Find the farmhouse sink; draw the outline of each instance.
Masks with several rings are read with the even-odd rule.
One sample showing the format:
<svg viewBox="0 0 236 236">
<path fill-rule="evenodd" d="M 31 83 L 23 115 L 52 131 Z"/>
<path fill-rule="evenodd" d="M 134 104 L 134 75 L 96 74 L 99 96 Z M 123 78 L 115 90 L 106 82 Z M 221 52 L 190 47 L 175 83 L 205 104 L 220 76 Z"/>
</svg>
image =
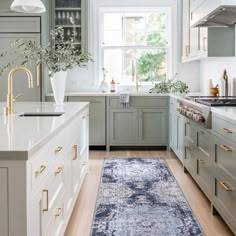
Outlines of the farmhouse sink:
<svg viewBox="0 0 236 236">
<path fill-rule="evenodd" d="M 57 117 L 60 116 L 64 114 L 64 112 L 26 112 L 21 114 L 18 116 L 23 117 L 55 117 L 53 116 Z"/>
</svg>

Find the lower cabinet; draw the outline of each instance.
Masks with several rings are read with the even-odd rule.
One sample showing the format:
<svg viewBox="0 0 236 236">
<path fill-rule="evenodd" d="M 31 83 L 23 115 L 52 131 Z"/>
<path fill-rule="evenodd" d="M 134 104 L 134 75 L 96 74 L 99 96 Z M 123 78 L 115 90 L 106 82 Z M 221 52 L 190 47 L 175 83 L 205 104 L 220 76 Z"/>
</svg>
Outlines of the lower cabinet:
<svg viewBox="0 0 236 236">
<path fill-rule="evenodd" d="M 109 115 L 110 113 L 110 144 L 135 145 L 166 145 L 167 139 L 167 113 L 166 109 L 111 109 Z"/>
<path fill-rule="evenodd" d="M 212 197 L 213 179 L 213 170 L 212 166 L 214 153 L 214 143 L 212 139 L 212 134 L 207 130 L 201 127 L 195 123 L 185 118 L 184 131 L 184 157 L 183 162 L 184 168 L 188 170 L 188 171 L 192 176 L 209 199 L 213 198 Z"/>
<path fill-rule="evenodd" d="M 170 109 L 169 116 L 170 121 L 169 122 L 169 127 L 170 125 L 169 132 L 169 142 L 170 147 L 174 152 L 181 162 L 183 162 L 184 152 L 184 117 L 174 110 Z"/>
<path fill-rule="evenodd" d="M 106 144 L 106 107 L 105 100 L 106 100 L 105 96 L 97 96 L 99 97 L 93 96 L 89 97 L 83 96 L 69 96 L 68 98 L 68 102 L 90 102 L 90 112 L 89 121 L 90 125 L 89 134 L 89 145 L 92 146 L 105 146 Z"/>
<path fill-rule="evenodd" d="M 235 205 L 236 199 L 236 145 L 233 143 L 220 138 L 215 138 L 215 156 L 213 164 L 214 170 L 213 200 L 213 204 L 216 209 L 224 219 L 230 227 L 232 231 L 236 234 L 236 203 Z"/>
<path fill-rule="evenodd" d="M 85 106 L 78 115 L 78 116 L 65 125 L 58 133 L 53 135 L 50 141 L 43 146 L 27 160 L 4 161 L 0 160 L 0 180 L 1 188 L 4 192 L 0 191 L 0 236 L 63 236 L 65 231 L 82 184 L 88 169 L 88 136 L 89 114 L 88 106 Z"/>
</svg>

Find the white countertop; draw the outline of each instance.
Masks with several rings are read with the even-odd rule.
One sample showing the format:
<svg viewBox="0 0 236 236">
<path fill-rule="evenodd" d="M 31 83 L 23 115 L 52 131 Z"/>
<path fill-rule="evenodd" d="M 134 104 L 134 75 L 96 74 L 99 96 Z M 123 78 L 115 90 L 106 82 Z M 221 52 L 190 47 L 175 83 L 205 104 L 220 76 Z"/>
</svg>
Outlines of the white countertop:
<svg viewBox="0 0 236 236">
<path fill-rule="evenodd" d="M 112 93 L 108 92 L 110 93 L 96 92 L 69 92 L 65 93 L 65 96 L 89 96 L 87 97 L 94 96 L 120 96 L 120 92 Z M 141 92 L 138 93 L 132 92 L 128 94 L 130 94 L 130 96 L 160 96 L 165 97 L 171 95 L 169 94 L 159 94 L 155 93 Z M 48 96 L 50 97 L 54 95 L 52 93 L 48 93 L 48 94 L 45 95 Z"/>
<path fill-rule="evenodd" d="M 214 113 L 226 118 L 231 120 L 235 122 L 236 122 L 236 107 L 212 107 L 211 109 L 212 113 Z"/>
<path fill-rule="evenodd" d="M 16 114 L 6 117 L 3 114 L 3 108 L 6 103 L 0 103 L 0 160 L 8 159 L 12 159 L 11 155 L 15 154 L 14 159 L 25 159 L 26 152 L 28 157 L 28 158 L 34 153 L 36 152 L 55 136 L 64 127 L 72 120 L 77 117 L 80 111 L 90 104 L 86 102 L 76 102 L 74 103 L 65 103 L 64 106 L 57 106 L 53 103 L 15 103 L 15 110 Z M 65 112 L 63 115 L 55 117 L 20 117 L 19 115 L 24 112 Z"/>
</svg>

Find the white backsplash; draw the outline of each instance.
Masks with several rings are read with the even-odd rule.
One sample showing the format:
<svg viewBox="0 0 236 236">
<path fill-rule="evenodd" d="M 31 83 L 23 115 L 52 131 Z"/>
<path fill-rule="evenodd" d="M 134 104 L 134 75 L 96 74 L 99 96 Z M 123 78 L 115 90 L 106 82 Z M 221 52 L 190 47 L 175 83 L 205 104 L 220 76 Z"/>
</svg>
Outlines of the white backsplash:
<svg viewBox="0 0 236 236">
<path fill-rule="evenodd" d="M 212 79 L 214 85 L 219 84 L 223 74 L 224 69 L 226 69 L 228 75 L 229 81 L 236 77 L 236 58 L 234 57 L 231 57 L 227 58 L 209 58 L 202 61 L 201 60 L 200 67 L 200 90 L 202 94 L 207 95 L 208 95 L 209 87 L 209 80 Z"/>
</svg>

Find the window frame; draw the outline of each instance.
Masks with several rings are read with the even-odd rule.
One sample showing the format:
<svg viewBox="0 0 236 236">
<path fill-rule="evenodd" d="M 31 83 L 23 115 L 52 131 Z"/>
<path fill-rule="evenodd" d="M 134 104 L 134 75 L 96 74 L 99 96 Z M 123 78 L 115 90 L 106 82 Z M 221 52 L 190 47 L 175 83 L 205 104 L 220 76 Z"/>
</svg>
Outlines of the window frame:
<svg viewBox="0 0 236 236">
<path fill-rule="evenodd" d="M 99 31 L 98 39 L 98 43 L 99 47 L 98 52 L 99 84 L 101 80 L 102 82 L 102 75 L 101 70 L 104 66 L 104 53 L 105 49 L 151 49 L 166 48 L 167 56 L 167 62 L 166 60 L 167 66 L 166 79 L 169 79 L 173 77 L 173 63 L 174 57 L 173 52 L 174 54 L 173 33 L 173 15 L 172 8 L 167 6 L 164 7 L 162 6 L 158 7 L 151 7 L 153 8 L 147 7 L 126 7 L 128 8 L 120 7 L 103 7 L 99 8 L 99 26 L 98 33 Z M 104 42 L 103 38 L 104 32 L 104 25 L 103 21 L 104 17 L 104 14 L 109 13 L 127 13 L 125 12 L 130 13 L 142 13 L 163 12 L 167 13 L 167 38 L 168 44 L 166 47 L 150 46 L 143 46 L 145 45 L 139 46 L 102 46 L 103 41 Z M 142 82 L 142 85 L 150 85 L 158 81 L 152 81 L 154 82 L 149 81 L 151 82 Z M 136 83 L 127 84 L 129 83 L 125 84 L 121 84 L 121 86 L 132 86 Z"/>
</svg>

